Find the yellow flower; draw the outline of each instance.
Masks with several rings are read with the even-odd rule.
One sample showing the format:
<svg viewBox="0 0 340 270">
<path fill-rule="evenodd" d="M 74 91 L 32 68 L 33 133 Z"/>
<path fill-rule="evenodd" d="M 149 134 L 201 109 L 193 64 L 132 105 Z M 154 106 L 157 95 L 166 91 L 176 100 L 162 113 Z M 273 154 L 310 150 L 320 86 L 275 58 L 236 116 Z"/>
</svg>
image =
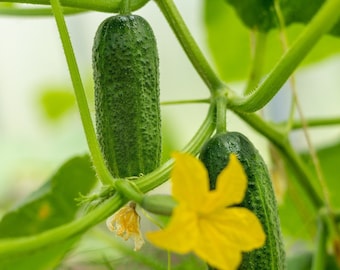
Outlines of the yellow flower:
<svg viewBox="0 0 340 270">
<path fill-rule="evenodd" d="M 148 240 L 158 247 L 182 254 L 192 251 L 212 266 L 222 270 L 236 269 L 241 262 L 242 252 L 247 252 L 264 245 L 265 235 L 258 219 L 252 212 L 245 208 L 234 206 L 242 202 L 247 186 L 247 179 L 243 168 L 235 155 L 230 156 L 229 165 L 218 175 L 216 189 L 210 191 L 207 171 L 202 163 L 194 157 L 188 154 L 175 153 L 174 157 L 176 161 L 172 174 L 172 193 L 178 204 L 175 209 L 168 225 L 163 231 L 149 232 L 147 236 Z"/>
<path fill-rule="evenodd" d="M 135 244 L 134 251 L 138 250 L 142 247 L 144 243 L 144 239 L 142 237 L 140 230 L 140 218 L 138 214 L 135 209 L 137 204 L 130 202 L 119 210 L 112 216 L 107 219 L 106 224 L 110 231 L 116 232 L 117 235 L 121 237 L 125 240 L 127 240 L 132 237 L 134 240 L 134 246 Z"/>
</svg>

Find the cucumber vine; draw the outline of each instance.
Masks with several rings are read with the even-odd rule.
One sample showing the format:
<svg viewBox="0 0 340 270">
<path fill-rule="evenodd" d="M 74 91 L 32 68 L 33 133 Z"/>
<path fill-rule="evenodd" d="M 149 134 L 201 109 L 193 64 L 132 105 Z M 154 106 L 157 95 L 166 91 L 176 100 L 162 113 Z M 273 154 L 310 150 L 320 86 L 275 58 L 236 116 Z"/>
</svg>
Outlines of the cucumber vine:
<svg viewBox="0 0 340 270">
<path fill-rule="evenodd" d="M 215 132 L 219 133 L 227 131 L 226 122 L 227 109 L 233 111 L 252 127 L 269 140 L 280 151 L 286 162 L 290 164 L 297 176 L 298 180 L 316 211 L 327 205 L 317 188 L 312 184 L 314 176 L 289 142 L 286 128 L 287 122 L 275 124 L 267 122 L 258 116 L 255 112 L 262 108 L 274 97 L 304 58 L 324 34 L 328 32 L 339 18 L 340 0 L 332 0 L 326 1 L 299 37 L 291 46 L 265 79 L 259 84 L 262 74 L 261 70 L 253 68 L 249 77 L 244 96 L 239 95 L 221 79 L 213 69 L 196 43 L 175 5 L 173 0 L 154 0 L 171 27 L 183 49 L 194 67 L 209 90 L 208 97 L 200 100 L 165 102 L 161 105 L 185 103 L 209 103 L 207 115 L 199 129 L 188 144 L 184 147 L 183 151 L 197 154 L 203 144 Z M 55 243 L 67 238 L 79 235 L 101 221 L 120 208 L 130 198 L 137 198 L 141 205 L 151 209 L 155 206 L 151 202 L 146 202 L 144 197 L 138 193 L 133 193 L 129 188 L 125 188 L 120 179 L 114 179 L 106 167 L 96 136 L 78 67 L 65 21 L 64 15 L 92 10 L 108 12 L 119 12 L 121 8 L 125 11 L 138 9 L 146 4 L 149 0 L 135 0 L 125 1 L 126 6 L 121 7 L 121 0 L 108 1 L 104 0 L 11 0 L 5 2 L 51 5 L 52 10 L 48 7 L 44 8 L 20 9 L 0 8 L 0 14 L 21 16 L 42 16 L 49 15 L 53 12 L 61 39 L 73 86 L 89 150 L 98 177 L 103 186 L 113 186 L 116 190 L 115 194 L 89 213 L 67 224 L 49 230 L 37 235 L 0 240 L 0 258 L 34 249 L 42 248 L 48 244 Z M 133 181 L 137 189 L 143 194 L 157 187 L 168 180 L 173 161 L 170 159 L 154 171 Z M 256 33 L 255 54 L 253 64 L 257 67 L 263 60 L 264 55 L 260 50 L 265 41 L 266 35 L 262 33 Z M 334 118 L 325 120 L 313 119 L 308 120 L 308 126 L 339 125 L 340 118 Z M 289 130 L 300 129 L 304 124 L 293 120 L 289 125 Z M 314 263 L 313 269 L 320 269 L 319 265 L 323 265 L 324 258 L 320 255 Z M 164 213 L 171 213 L 172 201 L 164 206 Z M 322 217 L 319 229 L 324 230 L 324 221 Z M 333 221 L 339 222 L 340 214 L 334 217 Z M 317 248 L 324 248 L 324 240 L 322 237 L 322 246 Z"/>
</svg>

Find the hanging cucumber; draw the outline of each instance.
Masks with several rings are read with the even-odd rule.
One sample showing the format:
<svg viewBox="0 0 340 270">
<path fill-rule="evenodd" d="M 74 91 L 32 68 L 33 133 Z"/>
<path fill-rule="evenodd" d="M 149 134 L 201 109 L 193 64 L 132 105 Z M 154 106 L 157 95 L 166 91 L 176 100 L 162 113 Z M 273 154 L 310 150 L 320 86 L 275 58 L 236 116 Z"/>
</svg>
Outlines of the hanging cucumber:
<svg viewBox="0 0 340 270">
<path fill-rule="evenodd" d="M 95 89 L 95 108 L 97 136 L 107 165 L 114 177 L 126 177 L 137 176 L 151 172 L 159 165 L 161 154 L 161 128 L 159 96 L 159 63 L 155 37 L 151 28 L 145 19 L 136 15 L 127 14 L 110 17 L 103 21 L 96 32 L 93 48 L 93 69 Z"/>
<path fill-rule="evenodd" d="M 280 227 L 276 201 L 268 171 L 268 170 L 262 158 L 251 142 L 243 135 L 237 132 L 219 133 L 209 140 L 203 147 L 200 154 L 200 158 L 205 165 L 208 171 L 211 189 L 215 189 L 217 177 L 229 161 L 229 157 L 231 153 L 235 153 L 243 166 L 248 178 L 248 186 L 244 200 L 240 205 L 252 211 L 259 219 L 262 225 L 266 235 L 266 241 L 263 247 L 247 253 L 244 253 L 242 263 L 238 269 L 245 270 L 278 270 L 285 269 L 285 254 Z"/>
</svg>

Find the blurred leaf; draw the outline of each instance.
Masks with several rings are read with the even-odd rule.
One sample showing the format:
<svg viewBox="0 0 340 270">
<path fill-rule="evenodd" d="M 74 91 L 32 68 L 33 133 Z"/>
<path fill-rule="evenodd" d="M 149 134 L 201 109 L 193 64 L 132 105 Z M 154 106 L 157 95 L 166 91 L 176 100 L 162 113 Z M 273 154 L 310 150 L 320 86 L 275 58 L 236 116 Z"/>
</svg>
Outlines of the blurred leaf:
<svg viewBox="0 0 340 270">
<path fill-rule="evenodd" d="M 274 28 L 278 28 L 279 23 L 278 22 L 276 11 L 274 6 L 275 0 L 226 0 L 230 4 L 234 7 L 238 15 L 242 20 L 246 26 L 252 29 L 255 29 L 266 32 Z M 323 0 L 278 0 L 284 20 L 287 26 L 293 23 L 308 23 L 317 12 L 325 1 Z M 336 34 L 340 34 L 340 20 L 330 33 Z"/>
<path fill-rule="evenodd" d="M 167 115 L 163 115 L 162 120 L 162 154 L 161 163 L 165 163 L 169 158 L 170 160 L 172 152 L 176 150 L 177 148 L 176 139 L 176 135 L 174 131 L 175 130 L 176 130 L 171 122 L 172 121 L 168 121 L 168 117 Z"/>
<path fill-rule="evenodd" d="M 311 268 L 312 261 L 313 255 L 311 252 L 304 252 L 291 257 L 288 257 L 287 262 L 287 269 L 290 270 L 310 270 Z"/>
<path fill-rule="evenodd" d="M 246 0 L 248 1 L 242 0 L 225 0 L 234 7 L 238 15 L 242 20 L 246 26 L 252 29 L 257 29 L 261 31 L 267 31 L 272 28 L 276 28 L 277 22 L 274 6 L 274 0 Z"/>
<path fill-rule="evenodd" d="M 288 166 L 287 171 L 289 176 L 288 189 L 283 202 L 279 209 L 281 218 L 281 223 L 284 233 L 295 238 L 308 238 L 313 240 L 315 233 L 316 218 L 317 212 L 312 206 L 302 187 L 298 183 L 296 177 L 292 172 Z M 338 171 L 339 167 L 340 147 L 340 142 L 337 142 L 332 145 L 318 149 L 317 153 L 324 176 L 326 180 L 327 187 L 330 197 L 332 207 L 336 209 L 340 209 L 340 199 L 338 192 L 340 189 L 340 184 Z M 306 163 L 310 168 L 311 172 L 316 173 L 311 158 L 308 153 L 303 153 L 302 156 Z M 313 184 L 319 187 L 319 184 L 315 182 Z M 317 189 L 321 196 L 321 191 L 318 187 Z"/>
<path fill-rule="evenodd" d="M 41 250 L 35 250 L 24 254 L 20 254 L 20 256 L 15 258 L 11 257 L 1 259 L 0 266 L 2 270 L 25 270 L 29 269 L 40 270 L 47 270 L 56 269 L 56 268 L 65 255 L 77 241 L 78 241 L 79 237 L 75 237 L 66 240 L 60 243 L 55 244 L 51 246 L 46 247 Z"/>
<path fill-rule="evenodd" d="M 75 106 L 75 99 L 74 95 L 72 91 L 68 91 L 64 89 L 51 88 L 49 89 L 45 89 L 41 94 L 40 99 L 40 103 L 45 114 L 50 120 L 57 120 L 61 118 Z"/>
<path fill-rule="evenodd" d="M 215 0 L 213 1 L 205 0 L 204 11 L 204 17 L 207 36 L 207 42 L 214 61 L 221 77 L 227 81 L 243 80 L 247 78 L 250 71 L 251 61 L 251 38 L 250 31 L 237 15 L 235 9 L 224 0 Z M 322 38 L 305 59 L 302 64 L 303 65 L 314 63 L 320 60 L 340 52 L 340 39 L 333 36 L 326 35 Z M 264 73 L 268 73 L 274 65 L 280 58 L 282 54 L 282 45 L 280 39 L 278 30 L 273 30 L 268 33 L 266 47 L 262 49 L 265 51 L 265 59 L 263 69 Z M 251 21 L 256 21 L 257 15 L 254 11 L 260 8 L 257 3 L 261 1 L 262 5 L 273 1 L 271 0 L 253 1 L 233 1 L 239 3 L 240 7 L 246 3 L 255 3 L 256 7 L 247 9 L 245 14 L 255 14 L 247 19 Z M 290 42 L 294 41 L 304 28 L 302 24 L 293 24 L 286 29 L 288 39 Z M 268 12 L 264 12 L 265 16 L 261 19 L 264 28 L 273 20 L 269 17 Z M 295 1 L 296 8 L 300 8 L 300 1 Z M 284 11 L 288 14 L 292 9 Z M 290 13 L 292 18 L 295 13 Z M 311 9 L 313 5 L 308 5 Z"/>
<path fill-rule="evenodd" d="M 304 251 L 306 252 L 301 252 L 293 256 L 287 258 L 287 270 L 310 270 L 312 266 L 313 254 L 313 253 L 309 251 Z M 334 256 L 328 255 L 326 258 L 326 266 L 325 270 L 337 270 L 339 269 L 336 263 Z"/>
<path fill-rule="evenodd" d="M 173 270 L 203 270 L 207 269 L 207 264 L 194 255 L 192 254 L 186 255 L 180 263 L 173 267 Z"/>
<path fill-rule="evenodd" d="M 316 218 L 317 212 L 314 208 L 302 187 L 298 183 L 298 181 L 289 166 L 287 166 L 287 172 L 288 180 L 286 193 L 283 201 L 279 206 L 279 212 L 283 234 L 290 237 L 294 239 L 302 239 L 309 240 L 309 242 L 313 242 L 316 230 Z"/>
<path fill-rule="evenodd" d="M 339 168 L 340 146 L 340 137 L 339 140 L 333 144 L 322 148 L 318 149 L 317 153 L 324 176 L 325 180 L 326 178 L 327 188 L 329 193 L 332 206 L 336 208 L 340 208 L 340 197 L 338 193 L 340 189 L 339 172 Z M 311 157 L 307 154 L 305 154 L 304 157 L 307 163 L 310 165 L 311 169 L 313 168 L 312 163 Z"/>
<path fill-rule="evenodd" d="M 205 0 L 204 17 L 205 15 L 205 23 L 207 35 L 207 40 L 211 53 L 221 76 L 226 80 L 237 80 L 246 78 L 249 72 L 249 67 L 251 55 L 250 54 L 250 48 L 249 31 L 241 22 L 233 9 L 222 0 Z"/>
<path fill-rule="evenodd" d="M 80 157 L 76 157 L 71 159 L 62 165 L 59 169 L 45 184 L 32 194 L 16 209 L 4 215 L 0 223 L 0 238 L 6 238 L 33 235 L 72 221 L 75 217 L 79 209 L 75 199 L 81 193 L 85 194 L 89 192 L 96 182 L 96 176 L 93 170 L 91 161 L 88 155 Z M 16 257 L 0 261 L 0 269 L 28 269 L 27 266 L 31 269 L 52 269 L 51 264 L 55 266 L 58 262 L 77 240 L 77 237 L 52 246 L 47 246 L 42 249 L 32 251 L 24 254 L 20 254 L 20 261 Z"/>
</svg>

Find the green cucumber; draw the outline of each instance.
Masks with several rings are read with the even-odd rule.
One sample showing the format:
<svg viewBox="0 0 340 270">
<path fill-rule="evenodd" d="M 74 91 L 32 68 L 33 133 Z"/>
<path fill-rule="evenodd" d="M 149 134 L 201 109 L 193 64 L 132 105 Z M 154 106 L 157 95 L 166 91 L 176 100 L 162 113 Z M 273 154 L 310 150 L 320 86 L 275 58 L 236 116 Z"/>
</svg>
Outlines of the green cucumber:
<svg viewBox="0 0 340 270">
<path fill-rule="evenodd" d="M 109 17 L 100 24 L 95 36 L 92 54 L 95 91 L 95 109 L 97 137 L 107 166 L 114 177 L 120 178 L 137 176 L 151 172 L 159 165 L 161 156 L 161 128 L 159 94 L 159 61 L 155 37 L 151 28 L 147 21 L 140 16 L 128 14 Z"/>
<path fill-rule="evenodd" d="M 259 219 L 266 235 L 266 241 L 264 246 L 251 252 L 244 253 L 241 265 L 238 269 L 247 270 L 276 270 L 285 269 L 285 254 L 281 232 L 279 219 L 277 205 L 272 185 L 266 165 L 259 153 L 248 139 L 240 133 L 236 132 L 228 132 L 215 135 L 203 146 L 199 157 L 206 167 L 209 175 L 210 185 L 210 189 L 215 189 L 217 177 L 229 162 L 229 157 L 231 153 L 236 154 L 244 169 L 248 178 L 248 186 L 245 197 L 240 206 L 246 207 L 254 213 Z"/>
</svg>

